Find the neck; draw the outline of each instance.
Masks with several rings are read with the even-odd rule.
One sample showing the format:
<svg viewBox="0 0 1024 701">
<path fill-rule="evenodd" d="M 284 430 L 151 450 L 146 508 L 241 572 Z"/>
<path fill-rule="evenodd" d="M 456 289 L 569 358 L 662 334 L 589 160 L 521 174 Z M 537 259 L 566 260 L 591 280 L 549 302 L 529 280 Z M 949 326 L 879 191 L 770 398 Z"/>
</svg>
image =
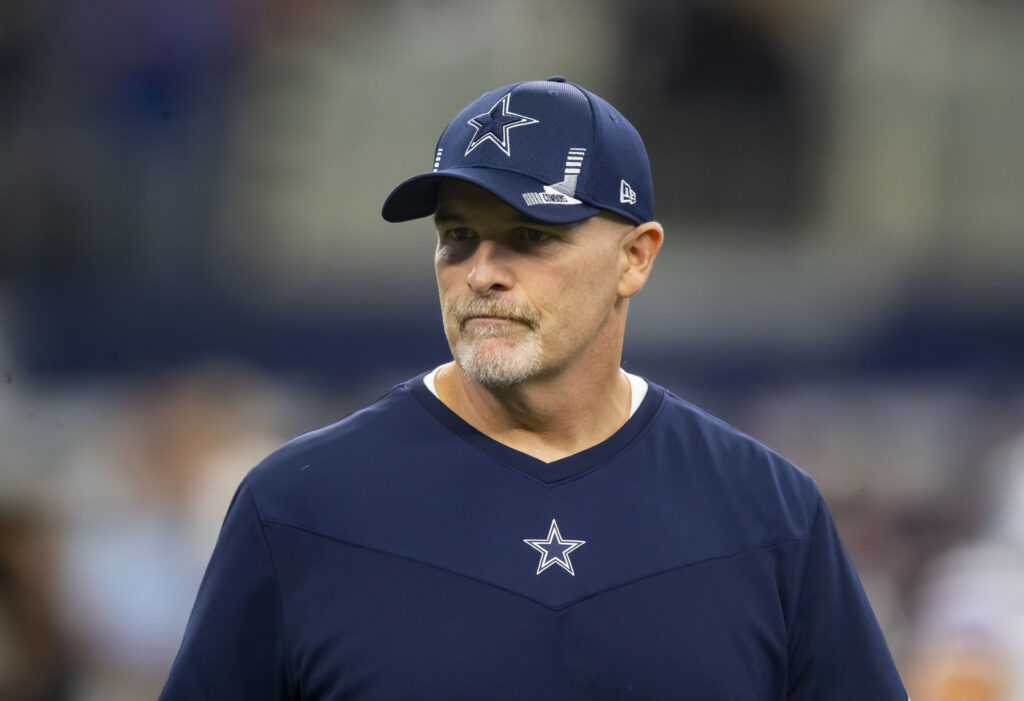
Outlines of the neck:
<svg viewBox="0 0 1024 701">
<path fill-rule="evenodd" d="M 582 451 L 607 439 L 628 420 L 631 391 L 629 383 L 619 366 L 619 356 L 615 355 L 611 362 L 600 368 L 569 370 L 497 390 L 484 387 L 470 378 L 453 362 L 443 365 L 434 381 L 440 400 L 473 427 L 497 441 L 545 462 L 551 462 Z"/>
</svg>

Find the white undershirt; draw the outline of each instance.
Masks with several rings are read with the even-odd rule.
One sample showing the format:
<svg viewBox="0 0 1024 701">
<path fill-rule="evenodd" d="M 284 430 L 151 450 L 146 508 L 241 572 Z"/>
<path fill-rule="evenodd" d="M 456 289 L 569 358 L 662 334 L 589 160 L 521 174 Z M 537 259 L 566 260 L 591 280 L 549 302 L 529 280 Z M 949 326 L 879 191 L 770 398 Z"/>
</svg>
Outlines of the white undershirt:
<svg viewBox="0 0 1024 701">
<path fill-rule="evenodd" d="M 629 417 L 633 416 L 642 402 L 648 389 L 648 383 L 642 378 L 622 370 L 621 371 L 629 382 L 631 390 L 631 399 Z M 435 385 L 435 377 L 438 372 L 443 366 L 439 366 L 424 376 L 423 381 L 428 390 L 436 397 L 438 396 Z"/>
</svg>

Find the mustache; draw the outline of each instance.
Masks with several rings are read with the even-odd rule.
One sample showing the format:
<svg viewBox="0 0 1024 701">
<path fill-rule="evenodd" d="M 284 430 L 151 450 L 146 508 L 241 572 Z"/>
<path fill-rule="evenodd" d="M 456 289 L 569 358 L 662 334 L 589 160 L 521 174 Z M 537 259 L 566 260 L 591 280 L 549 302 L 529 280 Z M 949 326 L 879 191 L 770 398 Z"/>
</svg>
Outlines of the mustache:
<svg viewBox="0 0 1024 701">
<path fill-rule="evenodd" d="M 456 302 L 453 306 L 454 315 L 461 329 L 463 328 L 468 320 L 475 317 L 496 317 L 509 319 L 521 323 L 535 330 L 539 322 L 539 316 L 535 310 L 528 305 L 513 301 L 479 298 Z"/>
</svg>

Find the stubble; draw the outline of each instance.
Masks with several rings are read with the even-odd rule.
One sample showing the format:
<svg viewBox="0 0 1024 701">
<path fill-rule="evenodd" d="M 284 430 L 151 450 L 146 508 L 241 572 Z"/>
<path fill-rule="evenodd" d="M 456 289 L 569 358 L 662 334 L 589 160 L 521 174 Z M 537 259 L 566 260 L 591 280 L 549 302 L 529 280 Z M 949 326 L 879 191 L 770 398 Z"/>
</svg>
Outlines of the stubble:
<svg viewBox="0 0 1024 701">
<path fill-rule="evenodd" d="M 488 389 L 505 389 L 535 376 L 542 370 L 543 348 L 539 331 L 539 314 L 529 305 L 508 301 L 485 298 L 477 298 L 466 301 L 452 304 L 447 318 L 453 319 L 456 326 L 452 347 L 453 357 L 460 368 L 472 379 Z M 496 323 L 482 323 L 473 319 L 488 317 L 508 320 Z"/>
</svg>

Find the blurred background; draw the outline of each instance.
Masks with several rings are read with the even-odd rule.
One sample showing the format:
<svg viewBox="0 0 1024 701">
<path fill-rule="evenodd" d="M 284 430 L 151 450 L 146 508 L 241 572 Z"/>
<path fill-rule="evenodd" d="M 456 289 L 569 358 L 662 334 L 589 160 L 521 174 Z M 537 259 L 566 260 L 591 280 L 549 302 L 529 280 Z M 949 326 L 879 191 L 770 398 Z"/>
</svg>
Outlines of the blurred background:
<svg viewBox="0 0 1024 701">
<path fill-rule="evenodd" d="M 449 359 L 436 303 L 430 221 L 387 226 L 378 215 L 384 197 L 401 179 L 430 168 L 436 139 L 452 115 L 482 92 L 513 81 L 564 75 L 606 97 L 635 123 L 649 147 L 666 243 L 649 285 L 632 304 L 624 367 L 666 386 L 781 451 L 813 476 L 825 494 L 914 699 L 1024 699 L 1024 88 L 1024 4 L 1013 0 L 588 0 L 497 2 L 491 0 L 5 0 L 0 10 L 0 700 L 127 700 L 155 698 L 169 669 L 227 504 L 243 474 L 284 440 L 347 415 L 397 382 Z"/>
</svg>

